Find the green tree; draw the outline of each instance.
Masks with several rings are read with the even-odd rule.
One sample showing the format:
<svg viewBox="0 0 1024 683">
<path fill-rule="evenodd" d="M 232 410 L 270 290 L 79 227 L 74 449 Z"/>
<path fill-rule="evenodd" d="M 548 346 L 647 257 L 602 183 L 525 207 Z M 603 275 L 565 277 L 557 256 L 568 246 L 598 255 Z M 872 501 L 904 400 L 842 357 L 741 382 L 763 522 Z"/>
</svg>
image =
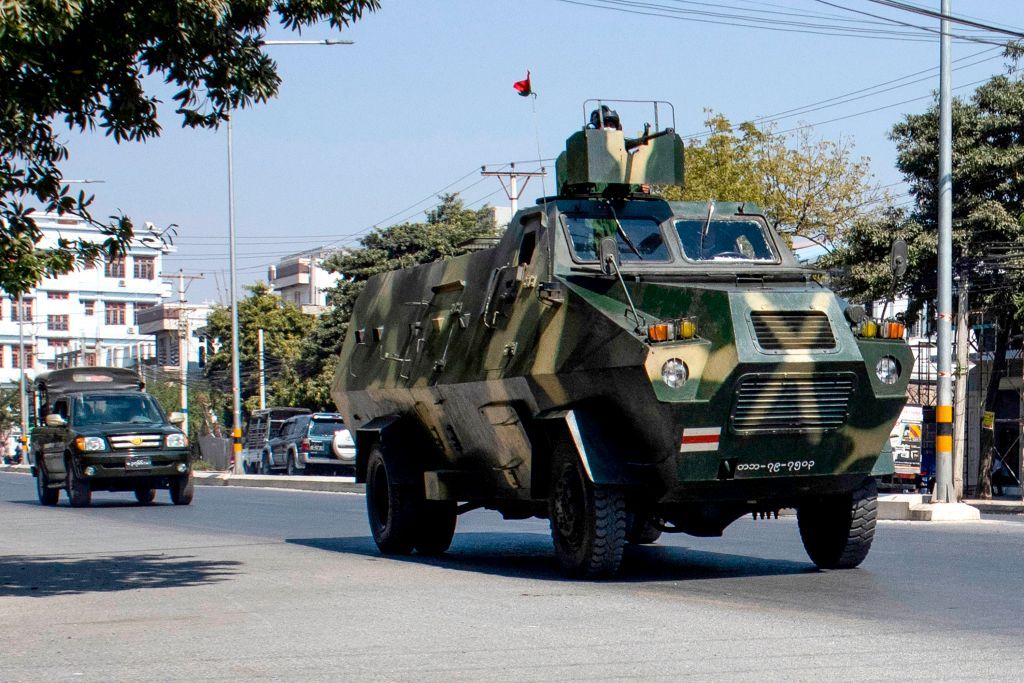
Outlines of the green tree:
<svg viewBox="0 0 1024 683">
<path fill-rule="evenodd" d="M 703 201 L 715 199 L 755 203 L 762 208 L 773 225 L 788 238 L 800 236 L 829 250 L 845 227 L 873 210 L 887 196 L 872 180 L 868 158 L 852 159 L 853 148 L 850 140 L 814 140 L 806 128 L 790 135 L 778 133 L 772 128 L 759 128 L 748 121 L 735 127 L 723 115 L 708 111 L 706 123 L 708 135 L 687 147 L 685 161 L 685 189 L 669 188 L 666 193 L 667 198 Z"/>
<path fill-rule="evenodd" d="M 458 194 L 447 194 L 440 197 L 440 204 L 426 213 L 426 221 L 422 223 L 403 223 L 383 229 L 375 229 L 360 241 L 360 249 L 339 252 L 325 263 L 328 269 L 342 274 L 342 278 L 328 293 L 328 306 L 303 344 L 297 368 L 302 381 L 296 386 L 299 396 L 296 404 L 331 408 L 333 404 L 329 391 L 343 340 L 355 301 L 368 278 L 375 274 L 456 256 L 467 252 L 466 242 L 474 238 L 496 235 L 493 212 L 488 206 L 478 210 L 467 209 Z"/>
<path fill-rule="evenodd" d="M 982 307 L 995 318 L 998 328 L 984 410 L 993 411 L 1000 379 L 1005 371 L 1008 342 L 1011 332 L 1020 325 L 1024 303 L 1024 216 L 1024 80 L 1012 76 L 998 76 L 981 85 L 967 101 L 956 99 L 953 103 L 953 203 L 952 224 L 955 267 L 971 282 L 971 307 Z M 916 201 L 910 212 L 889 211 L 876 220 L 859 223 L 845 233 L 841 246 L 821 261 L 823 266 L 844 271 L 838 282 L 844 294 L 864 301 L 877 297 L 884 274 L 889 241 L 899 236 L 907 240 L 911 247 L 909 268 L 896 293 L 910 298 L 910 315 L 915 316 L 925 302 L 934 300 L 937 288 L 938 142 L 938 113 L 935 105 L 923 114 L 911 114 L 894 126 L 891 136 L 898 148 L 897 163 Z M 979 465 L 980 496 L 991 497 L 992 434 L 987 432 Z"/>
<path fill-rule="evenodd" d="M 275 62 L 263 51 L 264 35 L 274 17 L 286 28 L 297 31 L 322 21 L 340 29 L 379 7 L 379 0 L 7 0 L 0 3 L 0 288 L 14 295 L 25 292 L 44 277 L 68 272 L 78 265 L 93 265 L 97 259 L 121 253 L 134 236 L 132 220 L 118 215 L 107 221 L 94 220 L 89 209 L 92 197 L 72 194 L 60 171 L 70 152 L 60 137 L 59 123 L 80 131 L 99 128 L 117 141 L 141 141 L 158 136 L 157 97 L 145 91 L 146 76 L 156 76 L 179 91 L 172 96 L 185 127 L 214 128 L 234 110 L 275 97 L 280 81 Z M 80 217 L 102 230 L 103 243 L 61 239 L 54 248 L 40 249 L 41 232 L 32 216 L 37 209 Z M 162 232 L 147 236 L 159 240 Z"/>
<path fill-rule="evenodd" d="M 312 316 L 306 315 L 296 306 L 275 295 L 266 283 L 259 283 L 248 287 L 251 294 L 238 302 L 239 344 L 239 364 L 241 380 L 241 396 L 248 411 L 258 408 L 259 392 L 258 329 L 264 329 L 264 358 L 267 405 L 301 406 L 305 404 L 297 400 L 296 386 L 299 380 L 295 366 L 303 339 L 308 335 L 314 324 Z M 215 306 L 208 318 L 206 331 L 218 349 L 207 358 L 206 376 L 213 388 L 229 396 L 232 390 L 231 371 L 231 312 L 229 307 Z"/>
</svg>

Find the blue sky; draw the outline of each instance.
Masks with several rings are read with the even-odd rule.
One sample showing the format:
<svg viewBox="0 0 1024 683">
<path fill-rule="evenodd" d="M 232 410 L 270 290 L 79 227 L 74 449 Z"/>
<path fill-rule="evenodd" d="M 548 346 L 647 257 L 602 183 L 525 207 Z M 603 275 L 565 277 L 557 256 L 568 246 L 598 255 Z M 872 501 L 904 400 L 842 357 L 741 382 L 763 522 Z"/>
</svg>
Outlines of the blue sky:
<svg viewBox="0 0 1024 683">
<path fill-rule="evenodd" d="M 938 85 L 938 39 L 934 35 L 842 10 L 835 5 L 936 29 L 937 20 L 887 9 L 867 0 L 733 0 L 680 1 L 553 0 L 382 0 L 383 8 L 340 34 L 326 28 L 306 31 L 301 38 L 339 37 L 356 41 L 353 46 L 276 46 L 267 48 L 278 63 L 284 83 L 275 101 L 236 113 L 234 123 L 236 215 L 240 283 L 265 279 L 267 265 L 288 253 L 325 244 L 351 244 L 372 227 L 421 218 L 440 191 L 459 191 L 470 206 L 508 203 L 497 179 L 479 177 L 479 167 L 518 161 L 522 169 L 536 168 L 529 160 L 556 156 L 568 135 L 583 124 L 583 101 L 589 98 L 658 99 L 674 103 L 677 129 L 683 134 L 700 133 L 706 107 L 739 122 L 821 102 L 828 106 L 777 120 L 779 131 L 810 123 L 817 138 L 851 138 L 858 156 L 869 156 L 877 181 L 888 185 L 899 181 L 888 131 L 902 114 L 921 111 Z M 183 130 L 171 107 L 161 108 L 162 138 L 145 143 L 117 144 L 99 134 L 69 135 L 71 154 L 65 177 L 104 180 L 85 188 L 95 193 L 97 214 L 124 211 L 139 221 L 179 225 L 178 252 L 167 259 L 165 269 L 206 274 L 189 289 L 190 300 L 222 300 L 228 278 L 226 132 Z M 999 51 L 984 43 L 954 42 L 954 87 L 969 94 L 970 84 L 1005 70 Z M 1001 0 L 952 0 L 954 14 L 1024 31 L 1024 3 Z M 810 27 L 786 25 L 790 32 L 763 29 L 771 21 L 846 25 L 848 30 L 877 29 L 901 33 L 885 39 L 815 34 Z M 531 71 L 537 100 L 516 96 L 511 85 Z M 645 120 L 639 110 L 621 107 L 626 131 L 640 130 Z M 543 187 L 534 179 L 522 201 L 532 203 Z M 170 91 L 154 80 L 152 91 L 170 101 Z M 914 0 L 915 5 L 938 10 L 939 0 Z M 269 39 L 296 37 L 275 27 Z M 889 90 L 857 92 L 890 81 Z M 854 92 L 849 101 L 824 102 Z"/>
</svg>

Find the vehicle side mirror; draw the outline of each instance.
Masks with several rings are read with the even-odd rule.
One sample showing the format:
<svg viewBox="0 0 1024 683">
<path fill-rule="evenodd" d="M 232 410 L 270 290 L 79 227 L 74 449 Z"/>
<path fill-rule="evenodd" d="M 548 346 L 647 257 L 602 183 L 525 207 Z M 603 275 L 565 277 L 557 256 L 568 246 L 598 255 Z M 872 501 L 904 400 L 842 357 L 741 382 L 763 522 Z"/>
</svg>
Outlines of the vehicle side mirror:
<svg viewBox="0 0 1024 683">
<path fill-rule="evenodd" d="M 48 414 L 45 418 L 45 422 L 46 426 L 51 427 L 61 427 L 67 424 L 66 420 L 59 414 Z"/>
<path fill-rule="evenodd" d="M 185 423 L 186 417 L 183 413 L 179 412 L 172 412 L 168 417 L 169 423 L 176 425 L 181 425 Z"/>
<path fill-rule="evenodd" d="M 904 240 L 898 239 L 893 242 L 891 249 L 891 253 L 890 266 L 893 277 L 897 278 L 901 277 L 906 273 L 908 265 L 908 246 Z"/>
<path fill-rule="evenodd" d="M 603 237 L 599 244 L 599 251 L 602 273 L 606 275 L 611 275 L 616 272 L 620 263 L 620 257 L 617 242 L 614 237 Z"/>
</svg>

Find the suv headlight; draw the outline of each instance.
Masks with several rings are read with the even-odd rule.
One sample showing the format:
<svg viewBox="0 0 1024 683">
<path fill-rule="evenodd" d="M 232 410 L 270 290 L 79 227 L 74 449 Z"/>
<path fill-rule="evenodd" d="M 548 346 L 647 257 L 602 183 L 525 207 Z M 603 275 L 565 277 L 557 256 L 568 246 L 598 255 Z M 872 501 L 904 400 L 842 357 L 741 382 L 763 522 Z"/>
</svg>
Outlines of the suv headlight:
<svg viewBox="0 0 1024 683">
<path fill-rule="evenodd" d="M 81 436 L 76 438 L 75 442 L 78 449 L 85 452 L 103 451 L 107 448 L 105 440 L 100 437 L 89 437 Z"/>
<path fill-rule="evenodd" d="M 179 433 L 168 434 L 165 441 L 168 448 L 184 448 L 188 446 L 188 439 L 183 433 Z"/>
</svg>

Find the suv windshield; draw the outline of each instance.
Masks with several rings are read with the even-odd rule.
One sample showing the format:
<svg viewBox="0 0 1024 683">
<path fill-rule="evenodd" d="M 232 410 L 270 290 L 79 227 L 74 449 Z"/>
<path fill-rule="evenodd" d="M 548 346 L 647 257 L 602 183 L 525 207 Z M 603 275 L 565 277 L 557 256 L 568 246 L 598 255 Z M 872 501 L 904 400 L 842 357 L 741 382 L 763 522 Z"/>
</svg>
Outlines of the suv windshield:
<svg viewBox="0 0 1024 683">
<path fill-rule="evenodd" d="M 615 219 L 610 217 L 603 218 L 572 216 L 566 215 L 565 219 L 574 255 L 581 261 L 598 261 L 600 240 L 606 237 L 616 237 L 621 262 L 640 261 L 657 261 L 664 262 L 670 260 L 670 255 L 660 230 L 658 222 L 652 219 L 620 218 L 618 222 L 623 231 L 618 230 Z M 628 242 L 623 236 L 622 231 L 628 238 Z"/>
<path fill-rule="evenodd" d="M 699 219 L 675 220 L 675 226 L 686 257 L 694 261 L 740 261 L 775 262 L 776 257 L 769 243 L 764 226 L 756 220 L 713 220 L 708 224 L 707 233 L 702 236 L 706 222 Z"/>
<path fill-rule="evenodd" d="M 310 424 L 309 436 L 327 436 L 332 435 L 337 431 L 345 428 L 344 423 L 340 420 L 315 420 Z"/>
<path fill-rule="evenodd" d="M 83 426 L 126 423 L 131 424 L 164 424 L 163 414 L 153 399 L 145 394 L 116 393 L 118 394 L 87 394 L 76 397 L 73 406 L 73 418 L 75 426 Z"/>
</svg>

